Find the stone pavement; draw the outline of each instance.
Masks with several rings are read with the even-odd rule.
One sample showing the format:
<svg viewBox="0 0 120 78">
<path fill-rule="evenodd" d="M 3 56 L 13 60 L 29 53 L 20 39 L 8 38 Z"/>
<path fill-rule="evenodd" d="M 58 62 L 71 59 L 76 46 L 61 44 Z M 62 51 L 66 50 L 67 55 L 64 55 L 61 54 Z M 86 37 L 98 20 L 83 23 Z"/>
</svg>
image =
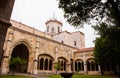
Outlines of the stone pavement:
<svg viewBox="0 0 120 78">
<path fill-rule="evenodd" d="M 15 75 L 19 75 L 26 76 L 30 76 L 32 78 L 50 78 L 46 76 L 48 76 L 49 75 L 43 74 L 37 74 L 39 75 L 29 74 L 19 73 L 15 73 Z"/>
</svg>

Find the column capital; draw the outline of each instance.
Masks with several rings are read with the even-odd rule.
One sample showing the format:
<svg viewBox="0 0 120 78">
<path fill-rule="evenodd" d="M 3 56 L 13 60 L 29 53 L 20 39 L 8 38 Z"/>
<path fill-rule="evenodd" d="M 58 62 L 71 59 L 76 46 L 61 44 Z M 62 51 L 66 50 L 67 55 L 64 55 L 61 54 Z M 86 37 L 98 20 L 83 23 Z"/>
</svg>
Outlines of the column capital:
<svg viewBox="0 0 120 78">
<path fill-rule="evenodd" d="M 38 60 L 34 59 L 33 62 L 38 62 Z"/>
<path fill-rule="evenodd" d="M 9 56 L 5 56 L 4 54 L 3 58 L 9 58 Z"/>
</svg>

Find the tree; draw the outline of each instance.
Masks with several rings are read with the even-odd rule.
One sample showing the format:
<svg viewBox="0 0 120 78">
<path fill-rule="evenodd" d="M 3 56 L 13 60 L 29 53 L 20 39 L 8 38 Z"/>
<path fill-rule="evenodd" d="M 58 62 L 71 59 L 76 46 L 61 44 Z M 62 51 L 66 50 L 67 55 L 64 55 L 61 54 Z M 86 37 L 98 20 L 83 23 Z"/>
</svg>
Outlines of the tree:
<svg viewBox="0 0 120 78">
<path fill-rule="evenodd" d="M 16 66 L 21 65 L 25 65 L 27 63 L 26 60 L 24 60 L 19 57 L 13 57 L 15 58 L 12 57 L 10 61 L 10 67 L 11 65 L 13 72 L 13 76 L 15 71 Z"/>
<path fill-rule="evenodd" d="M 80 26 L 78 25 L 82 26 L 85 22 L 90 22 L 91 18 L 93 20 L 97 20 L 99 22 L 104 21 L 102 20 L 110 22 L 113 21 L 116 25 L 114 26 L 120 26 L 120 0 L 59 0 L 59 8 L 62 8 L 64 12 L 64 17 L 68 19 L 67 20 L 68 22 L 76 27 Z"/>
<path fill-rule="evenodd" d="M 53 67 L 56 69 L 56 75 L 58 73 L 58 69 L 59 71 L 62 67 L 60 63 L 55 63 L 57 64 Z"/>
<path fill-rule="evenodd" d="M 120 43 L 120 27 L 110 26 L 106 25 L 108 24 L 103 23 L 95 27 L 95 30 L 97 30 L 99 35 L 101 36 L 98 38 L 96 38 L 95 43 L 94 53 L 96 62 L 100 65 L 102 66 L 102 65 L 106 64 L 110 64 L 114 66 L 118 65 L 120 69 L 120 58 L 119 60 L 120 54 L 120 45 L 119 47 Z M 119 69 L 119 73 L 120 75 L 120 71 Z M 116 72 L 116 70 L 113 71 Z"/>
</svg>

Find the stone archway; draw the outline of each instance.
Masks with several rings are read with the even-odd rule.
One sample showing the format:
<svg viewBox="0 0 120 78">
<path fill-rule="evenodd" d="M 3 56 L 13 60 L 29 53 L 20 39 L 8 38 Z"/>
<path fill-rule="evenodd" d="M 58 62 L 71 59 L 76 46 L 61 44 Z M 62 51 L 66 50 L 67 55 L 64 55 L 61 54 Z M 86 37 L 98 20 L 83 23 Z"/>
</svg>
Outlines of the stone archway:
<svg viewBox="0 0 120 78">
<path fill-rule="evenodd" d="M 66 58 L 62 57 L 60 57 L 58 58 L 58 62 L 61 66 L 61 69 L 58 71 L 66 71 L 67 69 L 67 62 L 68 62 Z"/>
<path fill-rule="evenodd" d="M 24 73 L 26 73 L 28 68 L 28 61 L 29 55 L 29 51 L 26 45 L 22 43 L 20 44 L 19 44 L 13 48 L 15 49 L 12 50 L 12 54 L 11 57 L 20 57 L 22 59 L 26 60 L 27 64 L 23 65 L 20 65 L 16 67 L 15 72 Z M 12 69 L 11 66 L 9 66 L 11 72 Z"/>
<path fill-rule="evenodd" d="M 87 70 L 90 71 L 98 71 L 98 65 L 96 64 L 94 59 L 93 58 L 89 58 L 86 62 L 87 62 Z"/>
<path fill-rule="evenodd" d="M 84 63 L 82 59 L 79 59 L 75 60 L 75 71 L 79 72 L 80 71 L 84 71 Z"/>
<path fill-rule="evenodd" d="M 54 59 L 51 55 L 47 54 L 40 54 L 38 57 L 38 70 L 41 71 L 52 71 L 53 69 L 53 63 Z"/>
</svg>

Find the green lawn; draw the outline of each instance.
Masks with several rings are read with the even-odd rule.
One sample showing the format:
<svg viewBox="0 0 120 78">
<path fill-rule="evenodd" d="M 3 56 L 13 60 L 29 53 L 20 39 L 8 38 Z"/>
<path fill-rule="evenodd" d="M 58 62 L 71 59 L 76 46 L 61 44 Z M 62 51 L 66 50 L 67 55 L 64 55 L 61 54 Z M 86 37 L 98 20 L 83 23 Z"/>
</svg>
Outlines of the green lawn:
<svg viewBox="0 0 120 78">
<path fill-rule="evenodd" d="M 20 76 L 16 75 L 18 76 L 14 75 L 16 76 L 8 75 L 4 75 L 6 76 L 1 76 L 0 78 L 30 78 L 32 77 L 24 76 Z"/>
<path fill-rule="evenodd" d="M 73 75 L 72 78 L 118 78 L 114 76 L 96 76 L 84 75 Z M 51 75 L 50 78 L 63 78 L 59 75 Z"/>
<path fill-rule="evenodd" d="M 71 78 L 117 78 L 119 77 L 111 76 L 96 76 L 84 75 L 73 75 L 73 77 Z M 18 76 L 14 75 L 16 76 L 8 75 L 4 75 L 6 76 L 1 76 L 0 78 L 30 78 L 32 77 L 24 76 L 20 76 L 16 75 Z M 49 75 L 51 76 L 47 77 L 48 78 L 63 78 L 59 75 Z"/>
</svg>

